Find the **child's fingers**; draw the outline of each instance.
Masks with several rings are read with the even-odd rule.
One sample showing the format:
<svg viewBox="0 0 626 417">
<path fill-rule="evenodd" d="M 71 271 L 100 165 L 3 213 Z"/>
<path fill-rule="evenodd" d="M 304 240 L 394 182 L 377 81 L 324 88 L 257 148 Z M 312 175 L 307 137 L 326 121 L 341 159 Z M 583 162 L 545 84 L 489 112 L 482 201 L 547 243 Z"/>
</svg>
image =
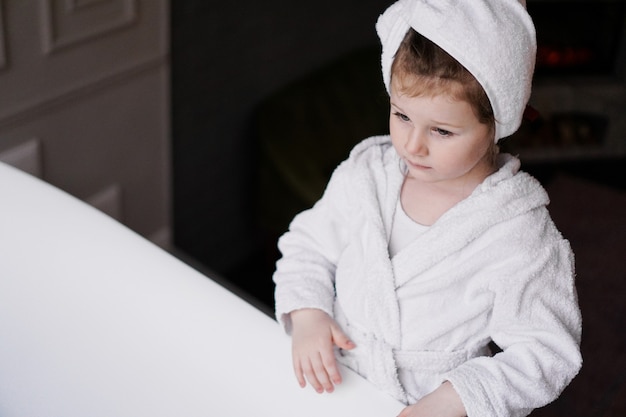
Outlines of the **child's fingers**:
<svg viewBox="0 0 626 417">
<path fill-rule="evenodd" d="M 327 391 L 326 392 L 330 393 L 334 391 L 334 385 L 329 376 L 328 371 L 322 358 L 320 354 L 313 363 L 313 367 L 315 371 L 315 374 L 323 390 L 317 392 Z"/>
<path fill-rule="evenodd" d="M 294 355 L 293 362 L 293 366 L 295 375 L 297 379 L 298 383 L 302 388 L 306 387 L 307 382 L 318 392 L 323 392 L 323 388 L 321 384 L 318 380 L 314 369 L 308 357 L 301 358 Z"/>
<path fill-rule="evenodd" d="M 299 385 L 303 388 L 306 386 L 306 380 L 305 380 L 301 364 L 299 359 L 294 356 L 293 359 L 293 369 Z"/>
<path fill-rule="evenodd" d="M 306 361 L 303 365 L 303 372 L 310 385 L 319 393 L 326 391 L 329 392 L 333 392 L 334 386 L 330 380 L 320 357 L 319 356 L 310 361 Z"/>
<path fill-rule="evenodd" d="M 352 349 L 356 346 L 348 337 L 336 324 L 331 327 L 331 332 L 333 343 L 339 347 L 339 348 L 348 350 Z"/>
<path fill-rule="evenodd" d="M 342 382 L 342 378 L 338 368 L 336 360 L 333 352 L 331 351 L 330 353 L 326 352 L 327 353 L 322 355 L 322 361 L 325 369 L 329 378 L 333 385 L 335 384 L 339 384 Z"/>
</svg>

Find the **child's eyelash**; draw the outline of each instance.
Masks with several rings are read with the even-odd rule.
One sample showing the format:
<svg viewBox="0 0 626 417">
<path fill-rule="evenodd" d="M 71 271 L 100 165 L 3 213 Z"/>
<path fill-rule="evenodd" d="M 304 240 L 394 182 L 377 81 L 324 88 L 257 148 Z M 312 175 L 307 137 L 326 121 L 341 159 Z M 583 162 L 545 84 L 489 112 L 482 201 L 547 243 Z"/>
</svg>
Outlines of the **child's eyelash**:
<svg viewBox="0 0 626 417">
<path fill-rule="evenodd" d="M 447 137 L 452 136 L 452 132 L 449 131 L 444 129 L 438 128 L 433 128 L 433 132 L 434 131 L 439 135 L 445 137 Z"/>
<path fill-rule="evenodd" d="M 393 115 L 397 117 L 403 121 L 409 121 L 410 119 L 406 115 L 399 112 L 394 112 Z"/>
<path fill-rule="evenodd" d="M 449 137 L 453 135 L 453 133 L 445 129 L 434 127 L 430 130 L 440 136 L 445 137 Z M 392 113 L 392 114 L 404 122 L 410 122 L 410 121 L 409 117 L 404 114 L 397 111 L 396 111 Z"/>
</svg>

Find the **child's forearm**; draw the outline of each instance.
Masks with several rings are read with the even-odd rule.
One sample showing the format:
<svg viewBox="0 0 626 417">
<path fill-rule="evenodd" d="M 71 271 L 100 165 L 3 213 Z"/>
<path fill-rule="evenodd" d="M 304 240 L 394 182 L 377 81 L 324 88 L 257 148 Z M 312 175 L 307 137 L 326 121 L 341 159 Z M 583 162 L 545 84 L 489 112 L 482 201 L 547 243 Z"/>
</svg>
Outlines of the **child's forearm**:
<svg viewBox="0 0 626 417">
<path fill-rule="evenodd" d="M 450 382 L 446 381 L 434 391 L 424 397 L 414 404 L 405 408 L 398 417 L 466 417 L 466 410 L 458 394 Z"/>
<path fill-rule="evenodd" d="M 440 391 L 441 396 L 443 401 L 448 405 L 450 410 L 454 416 L 465 417 L 467 413 L 463 403 L 460 397 L 456 391 L 453 386 L 449 381 L 445 381 L 436 391 Z"/>
</svg>

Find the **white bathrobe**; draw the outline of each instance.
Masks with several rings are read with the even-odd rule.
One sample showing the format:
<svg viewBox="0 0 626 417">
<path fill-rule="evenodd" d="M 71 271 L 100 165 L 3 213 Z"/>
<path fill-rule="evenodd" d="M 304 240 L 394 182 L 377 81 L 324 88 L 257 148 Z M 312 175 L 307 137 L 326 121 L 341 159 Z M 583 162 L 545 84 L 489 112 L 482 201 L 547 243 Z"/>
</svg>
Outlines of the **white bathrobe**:
<svg viewBox="0 0 626 417">
<path fill-rule="evenodd" d="M 303 308 L 318 308 L 333 316 L 357 346 L 353 351 L 338 351 L 338 359 L 393 396 L 410 405 L 448 379 L 462 399 L 469 417 L 523 416 L 555 399 L 578 372 L 582 363 L 580 352 L 581 320 L 574 283 L 573 256 L 569 244 L 556 229 L 546 209 L 549 199 L 539 182 L 519 170 L 519 160 L 509 155 L 500 155 L 500 169 L 482 182 L 470 196 L 450 209 L 412 243 L 390 259 L 388 249 L 389 237 L 403 179 L 402 164 L 386 135 L 365 140 L 354 148 L 349 158 L 336 169 L 322 198 L 310 209 L 298 214 L 278 243 L 282 255 L 273 278 L 276 284 L 276 316 L 290 332 L 289 312 Z M 493 340 L 503 351 L 492 357 L 486 345 Z"/>
</svg>

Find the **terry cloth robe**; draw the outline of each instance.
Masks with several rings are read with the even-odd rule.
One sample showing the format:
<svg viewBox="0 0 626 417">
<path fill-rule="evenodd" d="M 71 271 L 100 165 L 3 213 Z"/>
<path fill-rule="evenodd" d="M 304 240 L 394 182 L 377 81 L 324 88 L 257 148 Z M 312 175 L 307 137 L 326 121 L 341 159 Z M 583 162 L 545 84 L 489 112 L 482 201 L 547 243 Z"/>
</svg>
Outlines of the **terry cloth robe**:
<svg viewBox="0 0 626 417">
<path fill-rule="evenodd" d="M 523 416 L 557 398 L 581 367 L 580 343 L 581 319 L 574 283 L 573 256 L 569 245 L 555 227 L 547 211 L 548 197 L 538 181 L 519 169 L 519 159 L 501 154 L 499 170 L 484 180 L 469 197 L 455 205 L 407 247 L 390 259 L 388 249 L 389 235 L 404 175 L 402 165 L 387 135 L 365 139 L 335 171 L 322 198 L 312 208 L 297 215 L 278 243 L 282 254 L 274 274 L 277 318 L 290 333 L 289 312 L 304 308 L 319 308 L 335 319 L 357 346 L 354 350 L 337 352 L 338 359 L 405 404 L 413 403 L 448 379 L 462 399 L 469 417 Z M 503 350 L 491 357 L 486 346 L 492 340 Z"/>
</svg>

